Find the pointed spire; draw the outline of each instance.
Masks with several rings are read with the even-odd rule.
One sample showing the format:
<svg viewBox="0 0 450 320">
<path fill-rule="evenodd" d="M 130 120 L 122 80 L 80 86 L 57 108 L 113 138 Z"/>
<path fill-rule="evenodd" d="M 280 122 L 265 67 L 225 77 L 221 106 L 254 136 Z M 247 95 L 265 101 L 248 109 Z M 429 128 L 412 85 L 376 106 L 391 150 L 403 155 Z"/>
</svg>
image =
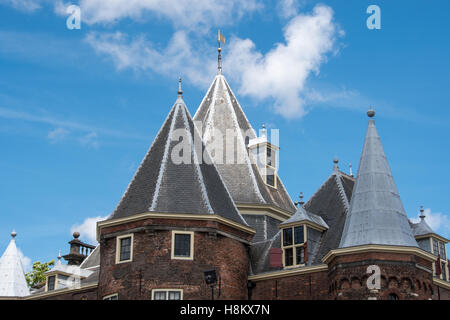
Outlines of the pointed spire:
<svg viewBox="0 0 450 320">
<path fill-rule="evenodd" d="M 17 234 L 14 230 L 11 234 L 11 239 L 7 248 L 0 259 L 0 297 L 20 297 L 30 295 L 29 289 L 27 285 L 21 260 L 21 254 L 19 250 L 16 246 L 16 242 L 15 239 Z"/>
<path fill-rule="evenodd" d="M 178 97 L 182 98 L 183 93 L 182 88 L 182 80 L 181 75 L 178 79 Z"/>
<path fill-rule="evenodd" d="M 371 109 L 366 113 L 370 118 L 362 152 L 349 210 L 341 240 L 340 248 L 371 244 L 409 246 L 418 246 L 415 240 L 393 178 L 373 119 L 375 111 Z"/>
<path fill-rule="evenodd" d="M 178 98 L 161 128 L 120 202 L 112 215 L 109 219 L 123 218 L 145 212 L 168 212 L 174 214 L 195 214 L 204 215 L 215 214 L 245 226 L 248 226 L 232 199 L 215 165 L 213 164 L 199 133 L 196 129 L 191 116 L 184 102 Z M 183 145 L 181 146 L 178 139 L 182 132 Z"/>
</svg>

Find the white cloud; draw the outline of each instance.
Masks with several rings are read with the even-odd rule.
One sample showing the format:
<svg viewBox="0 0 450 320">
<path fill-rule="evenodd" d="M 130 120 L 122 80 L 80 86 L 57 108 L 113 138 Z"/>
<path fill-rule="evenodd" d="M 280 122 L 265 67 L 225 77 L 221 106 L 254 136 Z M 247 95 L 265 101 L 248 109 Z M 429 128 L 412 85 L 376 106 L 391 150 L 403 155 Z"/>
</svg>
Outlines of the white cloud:
<svg viewBox="0 0 450 320">
<path fill-rule="evenodd" d="M 63 128 L 59 127 L 53 130 L 48 133 L 48 139 L 49 139 L 51 143 L 56 143 L 61 141 L 65 139 L 65 138 L 69 133 L 69 131 Z"/>
<path fill-rule="evenodd" d="M 435 232 L 440 233 L 447 237 L 450 235 L 450 218 L 446 215 L 442 213 L 439 212 L 433 213 L 430 208 L 424 209 L 425 219 L 427 223 Z M 411 221 L 417 224 L 420 220 L 420 213 L 416 218 L 412 218 Z"/>
<path fill-rule="evenodd" d="M 18 252 L 21 260 L 22 266 L 24 270 L 24 272 L 28 272 L 31 271 L 32 267 L 31 259 L 23 254 L 23 252 L 19 249 L 18 248 Z"/>
<path fill-rule="evenodd" d="M 41 1 L 33 0 L 0 0 L 0 4 L 3 4 L 11 6 L 21 11 L 30 12 L 32 12 L 42 7 L 39 3 Z"/>
<path fill-rule="evenodd" d="M 285 18 L 290 18 L 296 15 L 297 15 L 300 4 L 299 5 L 299 0 L 279 0 L 277 4 L 280 15 Z"/>
<path fill-rule="evenodd" d="M 249 39 L 241 39 L 235 38 L 230 45 L 229 52 L 226 59 L 227 68 L 231 68 L 231 74 L 240 85 L 239 92 L 259 100 L 273 98 L 275 103 L 274 108 L 276 112 L 288 118 L 300 117 L 306 114 L 304 98 L 302 94 L 308 77 L 313 73 L 319 74 L 320 65 L 326 61 L 327 55 L 333 50 L 336 38 L 340 33 L 339 27 L 333 22 L 333 11 L 329 6 L 317 5 L 311 14 L 301 14 L 293 18 L 284 29 L 285 43 L 280 43 L 267 53 L 263 54 L 255 49 L 255 44 Z"/>
<path fill-rule="evenodd" d="M 97 243 L 96 236 L 96 223 L 99 221 L 105 220 L 107 217 L 96 216 L 98 217 L 91 217 L 87 218 L 80 224 L 72 226 L 71 230 L 71 234 L 76 231 L 80 233 L 80 239 L 82 239 L 86 242 L 91 243 Z"/>
<path fill-rule="evenodd" d="M 253 12 L 263 7 L 262 1 L 256 0 L 229 0 L 225 1 L 217 0 L 107 0 L 80 0 L 79 5 L 81 9 L 83 23 L 92 24 L 111 24 L 123 19 L 130 19 L 138 21 L 148 21 L 151 19 L 164 19 L 170 21 L 173 26 L 178 29 L 181 28 L 203 32 L 207 32 L 211 26 L 221 26 L 230 25 L 235 21 L 241 19 L 245 14 Z M 58 0 L 55 4 L 55 12 L 62 15 L 66 14 L 64 9 L 69 4 Z"/>
<path fill-rule="evenodd" d="M 215 58 L 212 54 L 208 55 L 204 53 L 209 51 L 198 44 L 194 48 L 186 32 L 182 31 L 176 31 L 165 48 L 161 49 L 141 35 L 133 38 L 121 32 L 101 34 L 97 33 L 91 33 L 87 36 L 86 40 L 94 49 L 97 53 L 109 56 L 113 61 L 118 70 L 129 68 L 139 71 L 151 70 L 151 71 L 168 76 L 172 76 L 174 80 L 180 75 L 187 79 L 191 83 L 204 87 L 212 80 L 205 75 L 213 74 L 215 67 Z M 214 52 L 213 48 L 208 52 Z"/>
<path fill-rule="evenodd" d="M 90 147 L 95 148 L 95 149 L 99 147 L 98 134 L 95 132 L 91 132 L 81 137 L 79 140 L 82 146 Z"/>
<path fill-rule="evenodd" d="M 285 43 L 279 43 L 271 50 L 265 54 L 257 51 L 252 40 L 246 39 L 232 38 L 224 56 L 225 73 L 235 80 L 239 87 L 239 93 L 260 100 L 269 98 L 275 100 L 274 111 L 288 118 L 302 117 L 306 113 L 304 91 L 307 78 L 313 73 L 319 73 L 320 65 L 326 61 L 326 55 L 334 49 L 334 44 L 337 37 L 341 32 L 338 26 L 333 22 L 333 11 L 329 6 L 317 5 L 310 14 L 300 14 L 290 20 L 284 30 Z M 210 81 L 216 67 L 215 57 L 213 49 L 197 39 L 189 38 L 185 31 L 177 31 L 164 49 L 160 49 L 154 44 L 142 36 L 131 38 L 125 34 L 119 32 L 106 34 L 90 33 L 86 40 L 95 49 L 97 53 L 106 55 L 111 58 L 118 69 L 130 68 L 141 71 L 146 70 L 174 78 L 181 73 L 183 77 L 187 77 L 189 82 L 204 88 Z"/>
</svg>

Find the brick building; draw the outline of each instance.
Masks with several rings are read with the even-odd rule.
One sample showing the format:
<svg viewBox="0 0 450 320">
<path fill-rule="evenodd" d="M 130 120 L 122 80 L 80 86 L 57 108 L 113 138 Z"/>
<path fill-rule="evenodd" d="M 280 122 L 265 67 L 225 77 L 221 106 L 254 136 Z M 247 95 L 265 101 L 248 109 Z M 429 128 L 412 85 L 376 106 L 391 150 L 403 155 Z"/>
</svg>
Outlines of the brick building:
<svg viewBox="0 0 450 320">
<path fill-rule="evenodd" d="M 407 218 L 376 129 L 373 109 L 368 112 L 369 120 L 356 179 L 352 174 L 341 171 L 336 158 L 330 176 L 308 201 L 292 202 L 277 171 L 279 149 L 264 127 L 257 135 L 218 66 L 219 70 L 194 116 L 190 114 L 182 98 L 181 79 L 176 101 L 114 212 L 97 226 L 98 245 L 94 247 L 80 241 L 77 232 L 70 244 L 70 253 L 63 257 L 69 264 L 63 264 L 60 256 L 54 268 L 48 272 L 45 286 L 20 299 L 212 299 L 264 299 L 450 299 L 450 288 L 448 263 L 445 247 L 448 240 L 434 232 L 424 220 L 423 209 L 420 222 L 414 224 Z"/>
</svg>

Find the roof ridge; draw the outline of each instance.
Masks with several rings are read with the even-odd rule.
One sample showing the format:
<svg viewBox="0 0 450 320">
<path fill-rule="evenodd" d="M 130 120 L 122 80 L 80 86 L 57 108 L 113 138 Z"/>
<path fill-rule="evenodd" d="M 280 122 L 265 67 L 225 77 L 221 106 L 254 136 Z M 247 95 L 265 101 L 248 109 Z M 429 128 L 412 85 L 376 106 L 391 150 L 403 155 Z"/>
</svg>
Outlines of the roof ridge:
<svg viewBox="0 0 450 320">
<path fill-rule="evenodd" d="M 163 123 L 153 141 L 145 154 L 133 176 L 128 185 L 126 189 L 114 210 L 112 211 L 106 219 L 108 219 L 112 217 L 112 216 L 118 209 L 126 197 L 130 190 L 130 188 L 133 183 L 141 170 L 142 167 L 146 160 L 154 145 L 158 140 L 158 138 L 162 133 L 164 127 L 171 116 L 173 110 L 176 104 L 177 103 L 175 103 L 171 110 L 166 117 L 166 118 Z"/>
<path fill-rule="evenodd" d="M 331 174 L 325 181 L 316 191 L 308 200 L 305 204 L 305 207 L 307 207 L 308 203 L 310 203 L 321 191 L 325 186 L 329 180 L 333 177 L 333 174 Z"/>
<path fill-rule="evenodd" d="M 251 129 L 255 135 L 256 137 L 257 135 L 255 129 L 252 127 L 250 122 L 247 117 L 242 107 L 237 99 L 236 98 L 234 99 L 236 103 L 239 107 L 242 112 L 243 115 L 248 125 Z M 234 97 L 236 97 L 233 91 L 229 85 L 225 77 L 225 76 L 222 75 L 224 82 L 225 83 L 227 88 L 231 93 Z"/>
<path fill-rule="evenodd" d="M 188 135 L 189 143 L 191 147 L 191 151 L 194 158 L 194 163 L 198 177 L 200 182 L 201 188 L 202 193 L 204 197 L 205 203 L 210 213 L 210 214 L 214 214 L 214 211 L 211 206 L 204 182 L 203 175 L 199 166 L 198 156 L 196 150 L 195 151 L 195 146 L 192 140 L 192 135 L 196 134 L 194 133 L 196 132 L 191 132 L 186 113 L 186 108 L 183 108 L 183 104 L 181 109 L 181 111 L 186 130 L 189 130 Z M 194 131 L 195 129 L 195 124 L 194 126 Z"/>
<path fill-rule="evenodd" d="M 251 162 L 247 152 L 244 152 L 244 159 L 246 162 L 248 166 L 250 172 L 251 180 L 252 180 L 254 189 L 257 191 L 257 195 L 262 202 L 266 204 L 267 202 L 262 195 L 259 189 L 258 184 L 254 175 L 254 174 Z M 238 139 L 244 147 L 245 149 L 245 141 L 243 140 L 242 133 L 240 130 L 235 111 L 234 110 L 230 110 L 235 128 L 237 130 L 238 134 Z M 228 90 L 225 90 L 225 97 L 227 98 L 228 102 L 228 106 L 232 107 L 231 98 L 229 94 Z M 222 75 L 221 80 L 224 81 L 224 77 Z M 225 81 L 224 84 L 226 84 Z"/>
<path fill-rule="evenodd" d="M 207 116 L 205 119 L 206 122 L 204 126 L 205 126 L 205 130 L 203 138 L 204 141 L 208 141 L 211 129 L 211 123 L 210 123 L 215 111 L 215 102 L 217 98 L 218 86 L 219 88 L 218 84 L 217 75 L 215 81 L 213 81 L 213 85 L 215 83 L 213 94 L 211 98 L 211 108 L 210 108 Z M 200 111 L 199 107 L 196 113 L 196 114 Z M 207 92 L 204 99 L 208 96 Z M 202 105 L 201 103 L 200 106 Z"/>
<path fill-rule="evenodd" d="M 149 211 L 153 211 L 155 208 L 157 204 L 157 198 L 158 198 L 162 180 L 162 177 L 164 173 L 166 165 L 168 152 L 170 145 L 170 138 L 172 135 L 175 124 L 176 117 L 178 113 L 179 109 L 179 105 L 176 101 L 175 106 L 175 108 L 173 116 L 168 135 L 168 139 L 166 141 L 164 152 L 158 176 L 157 182 L 153 196 L 152 203 L 149 209 Z"/>
<path fill-rule="evenodd" d="M 203 98 L 200 104 L 200 106 L 202 105 L 207 98 L 209 92 L 213 86 L 217 79 L 217 74 L 216 76 L 210 85 L 207 91 L 206 90 L 206 94 Z M 198 115 L 197 114 L 200 110 L 200 108 L 198 108 L 195 113 L 193 118 L 194 118 Z"/>
<path fill-rule="evenodd" d="M 338 172 L 334 172 L 333 174 L 335 177 L 336 182 L 338 187 L 341 199 L 343 201 L 346 211 L 347 212 L 348 212 L 350 205 L 349 207 L 349 202 L 346 195 L 341 179 L 341 174 Z"/>
</svg>

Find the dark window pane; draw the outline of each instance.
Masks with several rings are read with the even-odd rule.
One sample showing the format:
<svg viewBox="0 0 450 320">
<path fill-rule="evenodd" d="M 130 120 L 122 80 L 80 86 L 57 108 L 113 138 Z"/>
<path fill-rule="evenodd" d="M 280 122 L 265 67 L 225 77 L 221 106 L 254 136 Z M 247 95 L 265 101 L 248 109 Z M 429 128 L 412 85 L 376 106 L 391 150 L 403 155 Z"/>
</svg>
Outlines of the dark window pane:
<svg viewBox="0 0 450 320">
<path fill-rule="evenodd" d="M 190 252 L 191 242 L 190 244 L 191 239 L 191 235 L 189 234 L 175 234 L 175 250 L 174 255 L 180 257 L 190 257 Z"/>
<path fill-rule="evenodd" d="M 300 244 L 304 242 L 304 227 L 302 226 L 298 226 L 294 228 L 295 242 L 295 244 Z"/>
<path fill-rule="evenodd" d="M 273 164 L 272 153 L 272 149 L 268 147 L 266 150 L 267 150 L 267 165 L 274 166 Z"/>
<path fill-rule="evenodd" d="M 437 256 L 439 252 L 438 242 L 437 241 L 433 239 L 432 242 L 433 240 L 433 254 Z"/>
<path fill-rule="evenodd" d="M 293 249 L 291 248 L 287 249 L 285 249 L 285 266 L 292 266 L 293 264 Z"/>
<path fill-rule="evenodd" d="M 446 264 L 442 262 L 441 265 L 441 270 L 443 279 L 445 280 L 447 279 L 446 272 L 447 274 L 446 270 L 447 272 Z"/>
<path fill-rule="evenodd" d="M 131 257 L 131 237 L 126 238 L 120 239 L 120 261 L 125 261 L 130 259 Z"/>
<path fill-rule="evenodd" d="M 441 258 L 445 260 L 446 258 L 445 250 L 445 246 L 443 242 L 439 242 L 440 248 L 440 252 Z"/>
<path fill-rule="evenodd" d="M 304 248 L 302 247 L 296 247 L 296 263 L 299 264 L 303 264 L 304 262 Z"/>
<path fill-rule="evenodd" d="M 283 245 L 286 246 L 292 245 L 292 228 L 286 228 L 288 229 L 283 229 Z"/>
<path fill-rule="evenodd" d="M 167 300 L 179 300 L 181 299 L 181 295 L 179 291 L 169 291 L 169 299 Z"/>
<path fill-rule="evenodd" d="M 48 281 L 47 290 L 54 290 L 55 288 L 55 284 L 56 276 L 50 276 L 49 278 L 48 276 Z"/>
<path fill-rule="evenodd" d="M 164 291 L 156 291 L 154 294 L 154 300 L 166 300 L 166 292 Z"/>
<path fill-rule="evenodd" d="M 390 295 L 389 293 L 388 300 L 399 300 L 399 298 L 395 293 L 391 293 Z"/>
<path fill-rule="evenodd" d="M 271 186 L 275 187 L 275 172 L 272 168 L 266 167 L 266 183 Z"/>
</svg>

